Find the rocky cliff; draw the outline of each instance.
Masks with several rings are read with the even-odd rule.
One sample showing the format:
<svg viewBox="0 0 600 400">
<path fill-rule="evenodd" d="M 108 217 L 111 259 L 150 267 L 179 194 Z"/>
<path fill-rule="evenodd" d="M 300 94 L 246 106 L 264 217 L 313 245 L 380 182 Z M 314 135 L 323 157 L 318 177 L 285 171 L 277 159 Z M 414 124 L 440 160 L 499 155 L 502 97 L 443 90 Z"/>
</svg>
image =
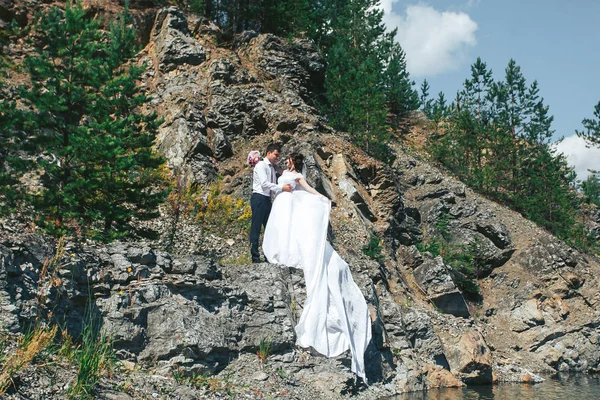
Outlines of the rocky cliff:
<svg viewBox="0 0 600 400">
<path fill-rule="evenodd" d="M 189 18 L 176 8 L 146 9 L 140 2 L 136 15 L 141 35 L 148 42 L 136 61 L 149 65 L 141 84 L 153 99 L 147 107 L 164 117 L 156 147 L 178 179 L 203 185 L 220 178 L 225 193 L 244 199 L 249 197 L 251 174 L 245 163 L 246 154 L 273 141 L 283 143 L 284 153 L 300 151 L 307 157 L 308 181 L 333 201 L 330 241 L 348 264 L 370 307 L 374 337 L 365 357 L 370 386 L 356 386 L 350 373 L 349 354 L 330 360 L 296 346 L 293 328 L 305 296 L 302 273 L 270 264 L 232 263 L 247 254 L 246 232 L 235 232 L 227 238 L 214 234 L 205 236 L 191 221 L 173 221 L 165 207 L 162 218 L 152 223 L 164 234 L 161 240 L 117 243 L 110 245 L 68 243 L 52 277 L 41 273 L 45 260 L 56 251 L 56 242 L 4 220 L 0 234 L 0 328 L 5 332 L 17 333 L 29 325 L 41 309 L 64 316 L 65 326 L 75 336 L 81 329 L 84 306 L 90 295 L 127 373 L 103 379 L 99 392 L 108 399 L 155 395 L 167 398 L 230 397 L 342 398 L 346 397 L 379 398 L 408 391 L 504 381 L 531 382 L 541 379 L 534 373 L 564 371 L 592 372 L 600 370 L 599 260 L 571 249 L 517 213 L 480 196 L 430 164 L 399 141 L 394 146 L 397 159 L 387 166 L 352 145 L 345 135 L 330 128 L 312 105 L 321 92 L 326 65 L 312 42 L 246 32 L 225 44 L 218 28 L 206 21 Z M 18 380 L 19 392 L 12 397 L 62 398 L 74 371 L 33 367 Z M 458 275 L 443 254 L 436 256 L 425 246 L 441 235 L 456 249 L 469 248 L 477 266 L 479 295 L 466 300 Z M 172 378 L 177 375 L 213 377 L 221 385 L 189 387 Z M 374 234 L 381 239 L 381 256 L 371 258 L 361 252 Z M 271 340 L 270 355 L 264 363 L 256 356 L 262 340 Z M 6 20 L 17 16 L 18 10 L 0 2 L 0 16 Z M 173 244 L 170 254 L 163 250 L 170 231 Z"/>
</svg>

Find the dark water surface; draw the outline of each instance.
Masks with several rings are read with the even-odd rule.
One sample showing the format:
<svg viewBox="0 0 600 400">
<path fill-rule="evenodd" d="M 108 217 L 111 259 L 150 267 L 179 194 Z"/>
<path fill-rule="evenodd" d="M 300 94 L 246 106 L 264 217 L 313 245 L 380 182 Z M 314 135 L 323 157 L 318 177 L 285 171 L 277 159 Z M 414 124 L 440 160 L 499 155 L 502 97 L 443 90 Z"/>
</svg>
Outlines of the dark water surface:
<svg viewBox="0 0 600 400">
<path fill-rule="evenodd" d="M 501 384 L 490 386 L 473 386 L 466 388 L 433 390 L 423 393 L 411 393 L 393 398 L 396 400 L 521 400 L 536 399 L 545 400 L 600 400 L 600 375 L 576 374 L 570 374 L 553 377 L 545 377 L 547 381 L 537 384 Z"/>
</svg>

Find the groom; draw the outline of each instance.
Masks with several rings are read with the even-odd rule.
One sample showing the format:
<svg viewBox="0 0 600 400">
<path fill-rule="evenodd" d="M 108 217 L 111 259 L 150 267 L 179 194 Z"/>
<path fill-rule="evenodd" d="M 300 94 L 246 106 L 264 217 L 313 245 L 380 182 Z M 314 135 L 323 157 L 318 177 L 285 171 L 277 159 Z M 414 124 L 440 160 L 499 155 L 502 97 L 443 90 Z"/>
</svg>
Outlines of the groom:
<svg viewBox="0 0 600 400">
<path fill-rule="evenodd" d="M 253 191 L 250 203 L 252 212 L 250 235 L 250 245 L 252 260 L 253 263 L 260 263 L 259 246 L 259 239 L 261 230 L 261 226 L 266 226 L 272 205 L 271 198 L 282 191 L 291 192 L 293 188 L 288 184 L 281 186 L 276 183 L 276 174 L 278 171 L 281 175 L 282 170 L 275 166 L 279 159 L 281 150 L 280 145 L 274 144 L 270 144 L 266 150 L 266 155 L 264 159 L 256 164 L 253 171 Z"/>
</svg>

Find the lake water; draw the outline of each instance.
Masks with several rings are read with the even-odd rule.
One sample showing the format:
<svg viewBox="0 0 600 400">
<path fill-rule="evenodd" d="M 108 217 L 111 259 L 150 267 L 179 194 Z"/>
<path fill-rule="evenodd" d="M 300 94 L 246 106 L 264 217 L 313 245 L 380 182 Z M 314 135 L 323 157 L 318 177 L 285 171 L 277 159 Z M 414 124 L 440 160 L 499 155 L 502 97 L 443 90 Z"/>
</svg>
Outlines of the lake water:
<svg viewBox="0 0 600 400">
<path fill-rule="evenodd" d="M 570 374 L 553 377 L 545 377 L 547 381 L 537 384 L 501 384 L 490 386 L 473 386 L 466 388 L 433 390 L 423 393 L 411 393 L 396 397 L 395 400 L 522 400 L 536 399 L 543 400 L 600 400 L 600 375 Z"/>
</svg>

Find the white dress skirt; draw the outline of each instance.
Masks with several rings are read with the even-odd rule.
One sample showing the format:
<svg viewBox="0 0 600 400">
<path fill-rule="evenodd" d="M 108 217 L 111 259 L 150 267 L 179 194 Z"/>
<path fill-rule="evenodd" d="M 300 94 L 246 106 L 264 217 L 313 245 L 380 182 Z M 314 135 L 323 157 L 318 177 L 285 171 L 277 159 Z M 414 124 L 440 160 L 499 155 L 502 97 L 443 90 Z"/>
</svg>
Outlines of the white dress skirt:
<svg viewBox="0 0 600 400">
<path fill-rule="evenodd" d="M 367 346 L 371 339 L 371 322 L 367 304 L 362 293 L 353 280 L 348 264 L 344 261 L 326 240 L 330 211 L 330 202 L 321 196 L 311 194 L 302 189 L 295 181 L 302 174 L 285 171 L 279 179 L 280 184 L 290 183 L 295 189 L 291 192 L 282 192 L 275 198 L 264 234 L 263 251 L 269 262 L 302 269 L 305 277 L 307 297 L 300 320 L 295 328 L 297 339 L 297 344 L 303 347 L 312 347 L 320 353 L 328 357 L 335 357 L 350 349 L 352 356 L 352 371 L 365 380 L 364 354 Z"/>
</svg>

